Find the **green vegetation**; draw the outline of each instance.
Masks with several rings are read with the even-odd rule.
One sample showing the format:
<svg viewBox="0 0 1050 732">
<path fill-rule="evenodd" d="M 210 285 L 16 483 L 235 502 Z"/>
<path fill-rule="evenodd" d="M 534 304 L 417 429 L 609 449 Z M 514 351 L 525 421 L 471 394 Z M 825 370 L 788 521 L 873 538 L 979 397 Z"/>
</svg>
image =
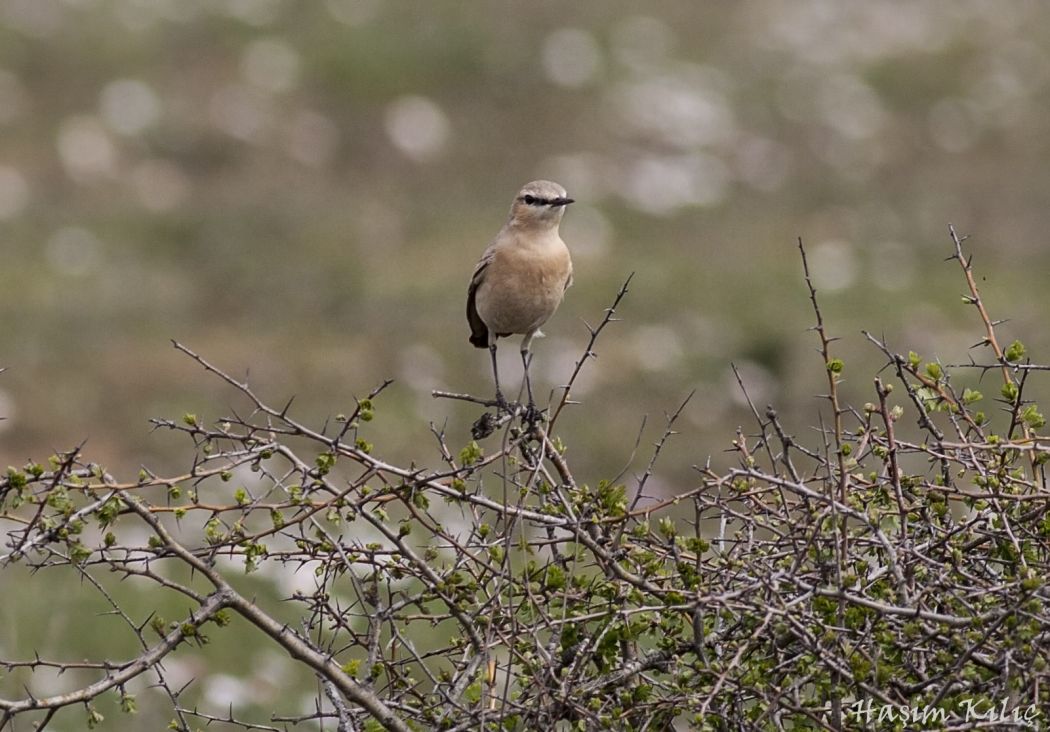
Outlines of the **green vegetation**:
<svg viewBox="0 0 1050 732">
<path fill-rule="evenodd" d="M 0 520 L 9 525 L 0 567 L 5 579 L 31 567 L 31 587 L 73 577 L 90 590 L 75 606 L 109 608 L 80 622 L 97 632 L 89 661 L 64 661 L 63 646 L 0 661 L 0 725 L 21 717 L 72 724 L 80 713 L 92 729 L 112 718 L 171 715 L 170 728 L 186 731 L 211 722 L 252 730 L 274 723 L 337 724 L 349 729 L 640 730 L 682 725 L 699 730 L 850 729 L 862 727 L 932 729 L 976 719 L 1040 723 L 1050 702 L 1046 644 L 1050 526 L 1041 505 L 1050 499 L 1043 470 L 1050 453 L 1039 405 L 1028 398 L 1029 377 L 1041 373 L 1018 340 L 1003 348 L 959 238 L 951 229 L 954 252 L 981 323 L 984 361 L 952 366 L 900 353 L 866 332 L 889 372 L 874 377 L 874 400 L 855 410 L 839 390 L 847 372 L 810 277 L 817 260 L 802 254 L 827 387 L 816 439 L 801 440 L 786 430 L 776 410 L 754 411 L 755 431 L 738 430 L 730 467 L 702 466 L 692 487 L 667 500 L 650 486 L 691 396 L 670 416 L 637 478 L 586 480 L 574 470 L 566 408 L 593 415 L 595 409 L 572 404 L 572 393 L 615 323 L 626 284 L 595 331 L 574 375 L 544 419 L 532 422 L 520 404 L 484 417 L 494 435 L 487 450 L 472 440 L 456 453 L 443 430 L 432 429 L 433 448 L 444 464 L 436 470 L 393 464 L 373 456 L 364 435 L 385 419 L 386 382 L 360 401 L 351 417 L 314 426 L 270 405 L 245 384 L 179 343 L 175 347 L 232 389 L 233 411 L 215 421 L 154 419 L 156 428 L 186 436 L 195 450 L 190 471 L 168 479 L 149 472 L 125 484 L 75 450 L 9 470 L 0 481 Z M 268 680 L 254 671 L 247 686 L 219 673 L 226 652 L 243 668 L 251 651 L 229 645 L 249 629 L 282 658 L 280 674 L 303 691 L 316 678 L 314 709 L 302 712 L 284 695 L 257 697 L 251 686 Z M 955 374 L 992 373 L 1011 391 L 991 421 L 972 409 L 982 395 L 956 386 Z M 170 670 L 188 662 L 208 668 L 210 680 L 184 687 L 170 679 Z M 47 688 L 46 671 L 78 674 L 63 695 Z M 224 710 L 207 686 L 234 684 Z M 447 398 L 495 406 L 487 398 L 442 393 Z M 271 588 L 291 581 L 297 588 L 274 595 Z"/>
</svg>

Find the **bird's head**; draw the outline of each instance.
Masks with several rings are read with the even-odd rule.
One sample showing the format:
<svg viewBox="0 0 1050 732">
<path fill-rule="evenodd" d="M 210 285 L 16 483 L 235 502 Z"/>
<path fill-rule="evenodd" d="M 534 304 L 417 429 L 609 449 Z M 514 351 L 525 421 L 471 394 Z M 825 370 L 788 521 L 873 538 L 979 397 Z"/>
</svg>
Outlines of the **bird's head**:
<svg viewBox="0 0 1050 732">
<path fill-rule="evenodd" d="M 568 197 L 564 187 L 552 181 L 538 180 L 526 184 L 516 196 L 510 212 L 510 220 L 513 225 L 539 227 L 556 227 L 562 218 L 566 206 L 575 201 Z"/>
</svg>

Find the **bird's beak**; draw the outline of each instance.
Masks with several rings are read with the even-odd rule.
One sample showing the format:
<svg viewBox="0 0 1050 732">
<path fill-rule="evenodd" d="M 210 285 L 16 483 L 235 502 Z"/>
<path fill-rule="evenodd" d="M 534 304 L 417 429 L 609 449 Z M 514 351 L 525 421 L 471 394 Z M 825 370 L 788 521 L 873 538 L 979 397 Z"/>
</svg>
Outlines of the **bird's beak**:
<svg viewBox="0 0 1050 732">
<path fill-rule="evenodd" d="M 574 199 L 566 197 L 559 197 L 550 201 L 550 205 L 553 207 L 561 207 L 566 206 L 575 202 Z"/>
</svg>

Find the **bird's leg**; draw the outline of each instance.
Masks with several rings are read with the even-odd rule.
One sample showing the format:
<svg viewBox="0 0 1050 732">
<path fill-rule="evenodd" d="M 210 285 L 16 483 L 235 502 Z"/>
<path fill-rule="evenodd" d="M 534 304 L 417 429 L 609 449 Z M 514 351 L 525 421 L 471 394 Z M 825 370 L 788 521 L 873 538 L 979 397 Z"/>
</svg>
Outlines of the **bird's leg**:
<svg viewBox="0 0 1050 732">
<path fill-rule="evenodd" d="M 540 413 L 536 407 L 533 395 L 529 370 L 529 366 L 531 362 L 531 353 L 527 347 L 522 347 L 521 354 L 524 374 L 524 378 L 528 399 L 528 405 L 525 411 L 524 416 L 525 421 L 530 424 L 535 424 L 540 418 Z"/>
<path fill-rule="evenodd" d="M 509 407 L 501 391 L 498 374 L 497 357 L 497 347 L 494 340 L 489 346 L 492 363 L 496 392 L 497 409 L 509 411 Z"/>
</svg>

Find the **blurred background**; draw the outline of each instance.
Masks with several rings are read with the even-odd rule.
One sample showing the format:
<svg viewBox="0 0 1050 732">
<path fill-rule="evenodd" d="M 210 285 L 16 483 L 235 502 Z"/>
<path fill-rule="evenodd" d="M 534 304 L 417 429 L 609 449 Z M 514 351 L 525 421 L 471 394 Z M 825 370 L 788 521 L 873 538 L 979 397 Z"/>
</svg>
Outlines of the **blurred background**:
<svg viewBox="0 0 1050 732">
<path fill-rule="evenodd" d="M 428 424 L 444 425 L 454 451 L 467 442 L 478 408 L 430 398 L 432 388 L 491 394 L 488 354 L 468 345 L 464 306 L 468 277 L 522 182 L 541 177 L 558 180 L 575 199 L 561 230 L 576 260 L 576 283 L 535 349 L 535 381 L 544 393 L 564 382 L 588 341 L 585 322 L 596 323 L 629 273 L 636 273 L 618 322 L 605 333 L 561 425 L 578 480 L 592 484 L 622 471 L 647 414 L 642 447 L 630 471 L 640 472 L 667 413 L 696 389 L 651 488 L 665 494 L 695 486 L 694 463 L 722 464 L 736 425 L 753 426 L 729 366 L 736 363 L 759 409 L 774 403 L 792 430 L 809 439 L 826 388 L 795 240 L 805 239 L 828 326 L 846 363 L 846 397 L 858 404 L 872 399 L 870 382 L 883 359 L 859 334 L 862 327 L 884 336 L 896 350 L 959 363 L 982 334 L 975 313 L 959 301 L 965 284 L 950 255 L 949 221 L 965 234 L 992 317 L 1009 318 L 1002 339 L 1022 338 L 1036 359 L 1049 352 L 1047 272 L 1050 268 L 1050 5 L 1024 2 L 651 2 L 416 3 L 373 0 L 0 0 L 0 367 L 0 468 L 86 442 L 85 455 L 126 480 L 143 465 L 163 474 L 190 465 L 189 444 L 149 430 L 148 417 L 223 417 L 231 392 L 170 346 L 173 337 L 251 385 L 276 406 L 297 395 L 293 415 L 317 425 L 392 377 L 365 436 L 392 462 L 438 465 Z M 520 378 L 516 342 L 506 342 L 502 373 L 509 384 Z"/>
<path fill-rule="evenodd" d="M 158 471 L 187 465 L 186 444 L 147 430 L 150 416 L 222 417 L 228 392 L 169 345 L 175 337 L 281 405 L 295 394 L 297 415 L 319 422 L 391 377 L 370 435 L 385 458 L 427 464 L 430 421 L 446 425 L 452 446 L 464 444 L 478 409 L 430 398 L 431 388 L 490 394 L 489 355 L 468 345 L 463 303 L 469 275 L 521 184 L 539 176 L 561 181 L 577 200 L 562 226 L 576 263 L 576 284 L 535 350 L 536 379 L 545 392 L 566 380 L 594 324 L 629 272 L 637 272 L 619 322 L 603 338 L 576 394 L 583 402 L 563 423 L 577 471 L 590 483 L 620 472 L 645 414 L 654 440 L 665 413 L 696 388 L 660 477 L 665 491 L 692 485 L 691 466 L 724 449 L 738 423 L 750 426 L 729 366 L 735 361 L 760 408 L 773 402 L 798 431 L 815 424 L 823 378 L 795 240 L 803 236 L 854 398 L 866 402 L 877 353 L 858 333 L 864 327 L 928 358 L 962 360 L 979 335 L 975 314 L 958 300 L 964 284 L 949 255 L 948 222 L 969 235 L 990 309 L 1038 355 L 1050 337 L 1039 325 L 1047 306 L 1050 134 L 1050 8 L 1038 3 L 653 2 L 643 13 L 635 2 L 428 4 L 371 0 L 0 0 L 0 216 L 3 280 L 0 309 L 0 464 L 19 464 L 88 439 L 85 454 L 125 478 L 144 464 Z M 516 343 L 503 348 L 505 379 L 520 378 Z"/>
</svg>

